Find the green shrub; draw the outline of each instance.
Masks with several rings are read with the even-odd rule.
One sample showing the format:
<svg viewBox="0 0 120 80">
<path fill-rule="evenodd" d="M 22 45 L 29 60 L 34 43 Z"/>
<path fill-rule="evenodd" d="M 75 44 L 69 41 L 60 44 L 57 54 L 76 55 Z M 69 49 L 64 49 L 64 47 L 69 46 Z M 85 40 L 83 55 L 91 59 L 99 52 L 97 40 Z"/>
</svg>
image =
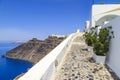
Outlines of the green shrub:
<svg viewBox="0 0 120 80">
<path fill-rule="evenodd" d="M 88 46 L 92 46 L 92 41 L 93 43 L 92 39 L 94 32 L 95 28 L 91 28 L 90 31 L 91 32 L 85 32 L 84 36 L 85 38 L 85 40 L 88 45 Z"/>
<path fill-rule="evenodd" d="M 109 47 L 110 41 L 113 37 L 114 39 L 114 33 L 111 29 L 113 28 L 110 26 L 109 27 L 105 27 L 100 29 L 100 31 L 98 35 L 97 34 L 95 31 L 95 28 L 91 28 L 91 31 L 88 33 L 87 31 L 84 35 L 85 39 L 87 44 L 89 45 L 87 46 L 93 46 L 93 48 L 94 52 L 98 55 L 104 55 L 109 51 Z"/>
<path fill-rule="evenodd" d="M 100 34 L 96 36 L 98 36 L 96 40 L 96 42 L 95 40 L 93 44 L 94 44 L 93 48 L 94 46 L 94 51 L 95 51 L 97 55 L 104 55 L 109 51 L 109 47 L 110 41 L 113 37 L 114 39 L 113 32 L 112 30 L 111 32 L 112 27 L 110 25 L 109 27 L 101 28 L 99 33 Z M 95 33 L 94 35 L 96 35 Z"/>
</svg>

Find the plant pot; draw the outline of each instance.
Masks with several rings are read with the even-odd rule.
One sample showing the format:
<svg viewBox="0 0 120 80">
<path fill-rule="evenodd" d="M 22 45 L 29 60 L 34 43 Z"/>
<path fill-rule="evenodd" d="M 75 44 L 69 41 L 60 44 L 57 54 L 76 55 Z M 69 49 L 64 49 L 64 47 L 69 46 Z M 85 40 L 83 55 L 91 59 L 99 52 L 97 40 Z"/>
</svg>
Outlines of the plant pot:
<svg viewBox="0 0 120 80">
<path fill-rule="evenodd" d="M 93 49 L 93 47 L 92 46 L 88 46 L 87 49 L 88 51 L 92 51 Z"/>
<path fill-rule="evenodd" d="M 100 63 L 105 64 L 106 56 L 104 56 L 96 55 L 94 52 L 93 57 L 93 59 L 97 62 L 95 63 Z"/>
</svg>

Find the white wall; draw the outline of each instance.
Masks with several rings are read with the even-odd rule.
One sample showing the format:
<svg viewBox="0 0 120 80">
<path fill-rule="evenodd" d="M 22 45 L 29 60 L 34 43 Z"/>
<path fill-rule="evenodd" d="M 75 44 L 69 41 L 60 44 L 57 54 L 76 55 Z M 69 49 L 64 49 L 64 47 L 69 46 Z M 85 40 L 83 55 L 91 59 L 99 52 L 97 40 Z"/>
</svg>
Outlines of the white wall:
<svg viewBox="0 0 120 80">
<path fill-rule="evenodd" d="M 104 4 L 106 5 L 102 4 L 97 4 L 96 6 L 96 4 L 92 6 L 92 10 L 91 21 L 91 27 L 94 27 L 95 26 L 97 21 L 101 18 L 107 15 L 116 15 L 120 16 L 120 4 Z"/>
<path fill-rule="evenodd" d="M 60 44 L 47 55 L 41 60 L 36 64 L 21 77 L 17 80 L 50 80 L 50 79 L 55 72 L 57 67 L 56 64 L 59 65 L 64 55 L 67 48 L 71 41 L 71 40 L 75 34 L 75 33 L 72 34 L 68 36 L 70 37 L 68 37 Z"/>
<path fill-rule="evenodd" d="M 114 36 L 116 37 L 111 40 L 110 51 L 108 52 L 107 61 L 106 62 L 111 69 L 120 77 L 120 17 L 115 18 L 114 20 L 110 21 L 111 22 L 105 25 L 104 26 L 104 27 L 111 26 L 112 26 L 112 30 L 114 31 Z"/>
<path fill-rule="evenodd" d="M 90 26 L 90 21 L 86 21 L 85 24 L 85 32 L 89 32 Z"/>
</svg>

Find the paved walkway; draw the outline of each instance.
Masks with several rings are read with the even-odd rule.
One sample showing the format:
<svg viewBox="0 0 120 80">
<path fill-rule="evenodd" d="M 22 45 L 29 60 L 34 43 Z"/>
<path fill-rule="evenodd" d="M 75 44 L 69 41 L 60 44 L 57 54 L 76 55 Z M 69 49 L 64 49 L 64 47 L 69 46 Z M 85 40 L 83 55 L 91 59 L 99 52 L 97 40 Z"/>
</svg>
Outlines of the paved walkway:
<svg viewBox="0 0 120 80">
<path fill-rule="evenodd" d="M 82 33 L 79 33 L 75 36 L 77 37 L 74 37 L 63 60 L 61 64 L 60 65 L 59 67 L 58 65 L 58 70 L 57 70 L 53 80 L 113 80 L 113 79 L 110 74 L 107 70 L 104 65 L 100 64 L 98 64 L 94 63 L 94 62 L 92 58 L 92 53 L 94 52 L 91 52 L 93 51 L 89 52 L 84 49 L 88 46 L 85 43 L 85 42 L 83 38 Z"/>
</svg>

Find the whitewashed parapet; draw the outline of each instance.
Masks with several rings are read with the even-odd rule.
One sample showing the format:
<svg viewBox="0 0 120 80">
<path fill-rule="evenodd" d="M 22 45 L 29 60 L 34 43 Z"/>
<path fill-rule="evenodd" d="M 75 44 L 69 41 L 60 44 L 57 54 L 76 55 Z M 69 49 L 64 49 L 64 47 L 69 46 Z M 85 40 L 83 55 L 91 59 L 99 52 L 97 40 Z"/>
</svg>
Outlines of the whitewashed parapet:
<svg viewBox="0 0 120 80">
<path fill-rule="evenodd" d="M 71 41 L 71 40 L 75 34 L 76 33 L 73 33 L 71 34 L 61 43 L 47 55 L 36 64 L 30 69 L 29 68 L 28 72 L 26 72 L 23 76 L 18 79 L 19 80 L 50 80 L 50 79 L 53 73 L 54 75 L 55 72 L 57 67 L 55 66 L 58 66 L 60 63 L 63 57 L 68 46 Z"/>
</svg>

